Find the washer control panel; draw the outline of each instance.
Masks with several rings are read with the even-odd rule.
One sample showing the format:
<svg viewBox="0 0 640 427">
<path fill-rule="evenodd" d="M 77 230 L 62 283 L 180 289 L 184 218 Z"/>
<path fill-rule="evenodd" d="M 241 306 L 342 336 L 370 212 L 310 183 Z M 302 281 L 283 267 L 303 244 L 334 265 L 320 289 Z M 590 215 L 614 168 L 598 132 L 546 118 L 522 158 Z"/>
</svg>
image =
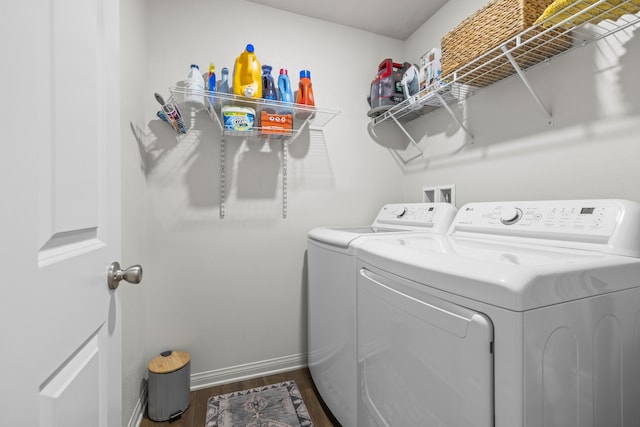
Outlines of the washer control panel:
<svg viewBox="0 0 640 427">
<path fill-rule="evenodd" d="M 622 207 L 614 203 L 603 201 L 545 201 L 540 202 L 471 203 L 462 207 L 454 221 L 453 230 L 475 231 L 483 233 L 494 233 L 502 235 L 508 235 L 547 238 L 551 235 L 558 235 L 558 238 L 566 238 L 584 241 L 598 241 L 603 240 L 612 235 L 621 217 Z"/>
<path fill-rule="evenodd" d="M 455 207 L 447 203 L 408 203 L 406 204 L 388 204 L 382 207 L 375 220 L 373 226 L 391 226 L 404 227 L 410 229 L 428 229 L 445 233 L 448 229 L 457 211 Z"/>
</svg>

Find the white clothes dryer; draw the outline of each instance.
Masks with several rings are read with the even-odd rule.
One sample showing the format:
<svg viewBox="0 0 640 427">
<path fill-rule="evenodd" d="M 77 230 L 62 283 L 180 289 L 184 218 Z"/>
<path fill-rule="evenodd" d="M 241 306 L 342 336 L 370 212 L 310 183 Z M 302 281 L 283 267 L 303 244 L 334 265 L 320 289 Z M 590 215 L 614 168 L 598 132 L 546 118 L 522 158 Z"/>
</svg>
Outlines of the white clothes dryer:
<svg viewBox="0 0 640 427">
<path fill-rule="evenodd" d="M 366 241 L 358 248 L 357 311 L 358 403 L 358 426 L 529 427 L 628 427 L 640 425 L 640 243 L 640 204 L 619 200 L 584 200 L 531 202 L 473 203 L 461 207 L 447 235 L 446 244 L 434 245 L 433 240 L 412 236 Z"/>
<path fill-rule="evenodd" d="M 357 394 L 356 325 L 356 249 L 364 240 L 419 233 L 427 235 L 444 234 L 448 229 L 456 213 L 456 207 L 446 203 L 412 203 L 408 204 L 389 204 L 382 207 L 372 225 L 351 227 L 319 227 L 309 231 L 307 250 L 308 272 L 308 338 L 309 368 L 316 387 L 323 400 L 343 427 L 357 427 Z"/>
</svg>

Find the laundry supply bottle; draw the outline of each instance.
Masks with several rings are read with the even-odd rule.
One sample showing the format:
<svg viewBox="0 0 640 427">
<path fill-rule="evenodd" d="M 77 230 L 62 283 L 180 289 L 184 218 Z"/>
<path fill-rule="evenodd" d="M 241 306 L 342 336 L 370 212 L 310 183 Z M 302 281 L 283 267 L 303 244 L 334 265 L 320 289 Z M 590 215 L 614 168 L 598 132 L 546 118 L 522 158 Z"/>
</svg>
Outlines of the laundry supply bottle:
<svg viewBox="0 0 640 427">
<path fill-rule="evenodd" d="M 274 80 L 271 74 L 272 67 L 268 65 L 262 65 L 262 97 L 267 100 L 277 100 L 278 98 Z"/>
<path fill-rule="evenodd" d="M 278 80 L 278 90 L 280 101 L 284 104 L 293 104 L 293 94 L 288 74 L 288 70 L 284 69 L 280 69 Z M 283 114 L 290 114 L 292 109 L 284 109 L 280 112 Z"/>
<path fill-rule="evenodd" d="M 230 93 L 229 82 L 229 70 L 227 67 L 223 67 L 221 71 L 221 81 L 218 90 L 218 92 L 223 93 Z"/>
<path fill-rule="evenodd" d="M 234 94 L 246 97 L 262 98 L 261 70 L 261 66 L 255 54 L 253 44 L 247 44 L 245 50 L 236 58 L 233 79 L 233 90 Z"/>
<path fill-rule="evenodd" d="M 213 63 L 211 63 L 209 68 L 208 81 L 207 88 L 209 92 L 216 92 L 217 87 L 217 83 L 215 71 L 215 67 Z M 209 103 L 212 107 L 213 106 L 215 101 L 215 97 L 211 93 L 209 96 Z"/>
<path fill-rule="evenodd" d="M 191 64 L 189 72 L 184 82 L 187 93 L 185 97 L 185 102 L 191 103 L 197 106 L 204 106 L 204 90 L 205 86 L 204 81 L 197 64 Z"/>
<path fill-rule="evenodd" d="M 313 90 L 312 86 L 310 72 L 309 70 L 301 70 L 300 75 L 299 88 L 297 96 L 297 103 L 299 104 L 311 106 L 315 106 Z"/>
</svg>

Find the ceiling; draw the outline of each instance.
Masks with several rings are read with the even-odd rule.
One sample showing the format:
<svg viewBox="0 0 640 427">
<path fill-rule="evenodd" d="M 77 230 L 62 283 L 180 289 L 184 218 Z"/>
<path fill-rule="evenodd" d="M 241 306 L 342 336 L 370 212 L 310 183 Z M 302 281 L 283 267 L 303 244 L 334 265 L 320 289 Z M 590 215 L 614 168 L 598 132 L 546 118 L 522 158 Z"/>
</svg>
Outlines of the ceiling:
<svg viewBox="0 0 640 427">
<path fill-rule="evenodd" d="M 253 2 L 298 14 L 352 27 L 401 40 L 405 40 L 442 6 L 448 1 L 446 0 L 295 0 L 248 0 Z"/>
</svg>

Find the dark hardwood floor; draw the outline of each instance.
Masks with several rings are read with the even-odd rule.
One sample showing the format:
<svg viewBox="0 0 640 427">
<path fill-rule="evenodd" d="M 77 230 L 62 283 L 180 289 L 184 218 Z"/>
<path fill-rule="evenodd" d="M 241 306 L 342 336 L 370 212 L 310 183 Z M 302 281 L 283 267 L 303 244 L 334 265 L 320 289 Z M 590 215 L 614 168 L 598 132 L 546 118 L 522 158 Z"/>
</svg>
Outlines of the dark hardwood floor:
<svg viewBox="0 0 640 427">
<path fill-rule="evenodd" d="M 309 372 L 307 368 L 233 383 L 216 386 L 191 392 L 191 400 L 190 405 L 181 418 L 171 423 L 167 422 L 154 422 L 145 415 L 140 427 L 158 427 L 162 426 L 181 427 L 204 427 L 207 401 L 209 397 L 257 387 L 270 384 L 292 380 L 296 382 L 315 427 L 339 427 L 340 425 L 333 417 L 320 398 L 314 385 Z"/>
</svg>

